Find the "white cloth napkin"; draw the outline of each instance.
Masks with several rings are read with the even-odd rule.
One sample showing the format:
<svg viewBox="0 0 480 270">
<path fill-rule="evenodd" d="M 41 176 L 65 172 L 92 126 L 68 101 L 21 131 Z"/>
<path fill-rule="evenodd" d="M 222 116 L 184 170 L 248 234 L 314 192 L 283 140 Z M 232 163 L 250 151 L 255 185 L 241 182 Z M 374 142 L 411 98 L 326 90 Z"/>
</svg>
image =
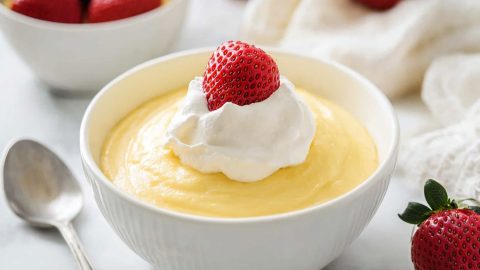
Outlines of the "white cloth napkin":
<svg viewBox="0 0 480 270">
<path fill-rule="evenodd" d="M 393 97 L 409 91 L 420 89 L 424 74 L 429 65 L 436 57 L 454 52 L 473 52 L 480 51 L 480 0 L 403 0 L 394 8 L 386 12 L 378 12 L 370 10 L 351 0 L 251 0 L 247 9 L 243 30 L 246 39 L 256 43 L 275 45 L 294 51 L 321 57 L 331 58 L 352 67 L 370 79 L 388 95 Z"/>
<path fill-rule="evenodd" d="M 423 184 L 426 179 L 433 178 L 440 180 L 454 194 L 458 196 L 471 197 L 477 196 L 480 189 L 480 54 L 466 55 L 462 54 L 443 57 L 436 60 L 427 71 L 423 85 L 422 98 L 436 119 L 443 124 L 444 128 L 427 133 L 414 138 L 404 145 L 399 164 L 406 177 L 412 183 Z"/>
</svg>

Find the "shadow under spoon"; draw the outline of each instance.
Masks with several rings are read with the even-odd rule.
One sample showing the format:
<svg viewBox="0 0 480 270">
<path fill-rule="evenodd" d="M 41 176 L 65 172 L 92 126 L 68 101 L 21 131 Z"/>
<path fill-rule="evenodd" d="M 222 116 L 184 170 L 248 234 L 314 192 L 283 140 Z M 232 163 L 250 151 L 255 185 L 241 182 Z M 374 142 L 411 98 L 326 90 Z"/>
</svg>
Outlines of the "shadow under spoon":
<svg viewBox="0 0 480 270">
<path fill-rule="evenodd" d="M 71 222 L 78 214 L 83 206 L 83 196 L 78 183 L 71 172 L 58 156 L 40 143 L 30 140 L 19 140 L 11 145 L 6 151 L 3 167 L 3 181 L 5 196 L 9 205 L 15 214 L 34 226 L 43 228 L 56 227 L 61 233 L 72 252 L 81 270 L 89 270 L 93 269 L 83 249 L 79 239 Z"/>
</svg>

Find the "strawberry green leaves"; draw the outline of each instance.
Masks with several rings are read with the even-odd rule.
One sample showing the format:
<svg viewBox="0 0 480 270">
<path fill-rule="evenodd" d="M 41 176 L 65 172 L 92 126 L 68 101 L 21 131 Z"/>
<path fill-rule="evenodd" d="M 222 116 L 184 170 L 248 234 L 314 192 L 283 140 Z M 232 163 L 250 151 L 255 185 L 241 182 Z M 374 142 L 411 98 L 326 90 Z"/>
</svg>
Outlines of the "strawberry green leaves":
<svg viewBox="0 0 480 270">
<path fill-rule="evenodd" d="M 424 189 L 424 193 L 426 200 L 428 204 L 434 211 L 442 209 L 448 206 L 449 204 L 449 200 L 447 192 L 443 186 L 434 180 L 430 179 L 425 183 Z"/>
<path fill-rule="evenodd" d="M 440 211 L 453 209 L 464 208 L 472 210 L 479 214 L 480 214 L 480 207 L 478 206 L 471 206 L 464 203 L 466 201 L 474 202 L 478 205 L 478 201 L 474 199 L 466 199 L 458 201 L 449 198 L 446 190 L 440 183 L 430 178 L 424 185 L 424 194 L 429 207 L 419 203 L 414 202 L 410 202 L 402 214 L 398 214 L 399 218 L 408 223 L 412 224 L 419 225 L 431 215 Z"/>
<path fill-rule="evenodd" d="M 426 200 L 428 204 L 431 208 L 419 203 L 414 202 L 410 202 L 407 207 L 403 213 L 398 215 L 400 219 L 408 223 L 418 225 L 424 221 L 434 212 L 443 209 L 449 209 L 450 201 L 447 192 L 443 186 L 434 180 L 430 179 L 424 184 L 424 193 Z"/>
<path fill-rule="evenodd" d="M 427 219 L 432 211 L 430 208 L 422 204 L 414 202 L 410 202 L 407 207 L 402 214 L 398 214 L 399 218 L 405 222 L 416 225 L 420 224 Z"/>
</svg>

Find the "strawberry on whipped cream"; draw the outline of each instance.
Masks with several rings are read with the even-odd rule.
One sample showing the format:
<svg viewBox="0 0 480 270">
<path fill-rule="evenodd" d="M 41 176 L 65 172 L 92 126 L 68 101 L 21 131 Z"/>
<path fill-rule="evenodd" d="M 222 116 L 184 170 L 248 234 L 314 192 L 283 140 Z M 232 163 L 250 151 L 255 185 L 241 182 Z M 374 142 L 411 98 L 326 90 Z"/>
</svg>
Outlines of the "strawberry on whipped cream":
<svg viewBox="0 0 480 270">
<path fill-rule="evenodd" d="M 316 128 L 313 114 L 303 100 L 295 91 L 295 87 L 287 78 L 279 76 L 278 69 L 274 60 L 262 50 L 239 41 L 222 44 L 212 56 L 208 64 L 204 78 L 198 77 L 191 81 L 185 99 L 167 129 L 165 144 L 186 164 L 204 173 L 222 172 L 232 180 L 247 182 L 258 181 L 272 174 L 281 168 L 300 164 L 306 159 Z"/>
</svg>

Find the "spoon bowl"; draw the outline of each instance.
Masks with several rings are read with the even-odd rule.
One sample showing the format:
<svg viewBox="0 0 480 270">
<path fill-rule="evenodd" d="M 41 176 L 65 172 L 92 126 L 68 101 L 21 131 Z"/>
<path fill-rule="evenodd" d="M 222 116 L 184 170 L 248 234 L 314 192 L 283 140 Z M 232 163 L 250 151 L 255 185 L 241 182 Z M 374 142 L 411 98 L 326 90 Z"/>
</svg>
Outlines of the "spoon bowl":
<svg viewBox="0 0 480 270">
<path fill-rule="evenodd" d="M 4 164 L 4 188 L 6 197 L 9 204 L 13 211 L 20 217 L 31 223 L 32 225 L 40 227 L 49 227 L 72 220 L 81 210 L 83 203 L 83 199 L 80 187 L 71 172 L 58 156 L 40 143 L 30 140 L 21 140 L 12 144 L 7 151 Z"/>
<path fill-rule="evenodd" d="M 74 176 L 62 160 L 53 152 L 41 144 L 32 140 L 22 139 L 13 143 L 7 148 L 3 165 L 3 183 L 5 195 L 8 204 L 16 215 L 28 222 L 33 226 L 46 228 L 55 226 L 62 234 L 74 255 L 80 269 L 88 270 L 92 268 L 84 252 L 79 239 L 71 223 L 81 210 L 83 205 L 83 198 L 81 189 Z"/>
</svg>

